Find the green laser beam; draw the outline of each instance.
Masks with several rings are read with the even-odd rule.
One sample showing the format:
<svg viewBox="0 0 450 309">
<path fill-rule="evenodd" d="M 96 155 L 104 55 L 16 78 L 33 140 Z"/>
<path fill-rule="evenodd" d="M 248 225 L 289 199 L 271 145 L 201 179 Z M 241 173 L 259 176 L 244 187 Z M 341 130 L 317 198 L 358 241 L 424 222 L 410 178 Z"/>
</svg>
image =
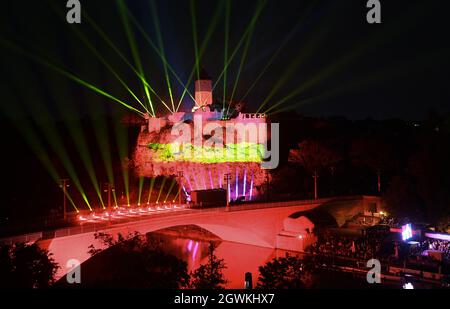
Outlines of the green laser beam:
<svg viewBox="0 0 450 309">
<path fill-rule="evenodd" d="M 190 7 L 191 21 L 193 40 L 195 59 L 195 70 L 197 78 L 198 80 L 199 78 L 199 63 L 200 59 L 199 52 L 198 44 L 197 27 L 197 23 L 195 3 L 194 0 L 190 0 Z"/>
<path fill-rule="evenodd" d="M 175 177 L 172 181 L 170 187 L 169 185 L 169 189 L 164 200 L 164 202 L 166 202 L 171 193 L 174 186 L 176 182 L 176 178 Z"/>
<path fill-rule="evenodd" d="M 27 102 L 34 102 L 28 105 L 32 112 L 31 115 L 34 122 L 49 143 L 54 152 L 57 154 L 63 166 L 80 193 L 89 209 L 92 210 L 91 206 L 84 192 L 85 192 L 80 182 L 77 174 L 68 154 L 67 150 L 64 146 L 62 137 L 61 137 L 54 121 L 45 105 L 39 100 L 39 96 L 31 96 L 32 91 L 37 92 L 36 83 L 28 82 L 28 88 L 25 94 L 27 97 Z M 38 115 L 42 115 L 46 120 L 46 124 L 39 125 Z M 25 74 L 21 76 L 22 81 L 30 76 Z"/>
<path fill-rule="evenodd" d="M 180 190 L 178 190 L 178 191 L 174 197 L 172 201 L 174 203 L 177 199 L 180 194 Z"/>
<path fill-rule="evenodd" d="M 101 192 L 97 178 L 95 172 L 94 166 L 84 134 L 83 130 L 80 125 L 79 121 L 70 119 L 71 116 L 78 115 L 78 113 L 71 103 L 69 103 L 64 105 L 64 109 L 60 104 L 56 104 L 59 113 L 63 120 L 65 125 L 68 130 L 71 137 L 74 142 L 78 154 L 82 160 L 85 168 L 88 174 L 90 180 L 93 186 L 101 204 L 104 209 L 105 206 L 102 197 Z M 60 94 L 65 90 L 65 93 L 69 93 L 68 88 L 63 85 L 59 85 L 58 90 L 52 92 L 54 97 L 57 102 L 63 102 L 68 100 L 66 96 Z M 48 78 L 50 80 L 53 78 L 49 75 Z"/>
<path fill-rule="evenodd" d="M 141 33 L 144 38 L 159 56 L 170 72 L 175 78 L 179 84 L 183 87 L 184 91 L 190 96 L 193 101 L 195 101 L 195 99 L 187 87 L 181 80 L 181 79 L 176 72 L 169 63 L 166 58 L 160 51 L 155 44 L 151 39 L 144 29 L 137 20 L 130 10 L 127 9 L 127 12 L 131 20 L 136 27 Z M 178 111 L 179 106 L 179 104 L 175 110 Z"/>
<path fill-rule="evenodd" d="M 275 60 L 276 60 L 280 53 L 291 39 L 293 36 L 298 27 L 303 23 L 303 19 L 304 17 L 303 16 L 292 29 L 285 38 L 277 49 L 266 63 L 261 71 L 258 75 L 253 81 L 252 83 L 245 93 L 241 98 L 240 101 L 244 101 L 248 95 L 253 89 Z M 310 7 L 307 13 L 304 14 L 304 16 L 308 15 L 314 6 L 316 2 L 316 0 Z"/>
<path fill-rule="evenodd" d="M 202 56 L 206 49 L 206 47 L 211 37 L 217 26 L 222 7 L 223 7 L 223 2 L 220 2 L 220 3 L 216 8 L 213 16 L 209 24 L 207 32 L 200 48 L 199 54 L 196 58 L 196 64 L 202 57 Z M 196 67 L 194 65 L 194 67 L 190 74 L 187 83 L 188 86 L 191 82 L 193 77 L 196 71 Z M 186 94 L 186 89 L 185 89 L 182 94 L 178 103 L 178 108 L 183 100 L 183 99 Z M 196 101 L 194 100 L 195 105 L 198 105 Z"/>
<path fill-rule="evenodd" d="M 153 21 L 156 31 L 157 39 L 159 47 L 160 52 L 163 56 L 163 67 L 166 79 L 166 81 L 170 98 L 172 106 L 172 110 L 175 111 L 175 109 L 173 97 L 170 80 L 168 69 L 166 55 L 165 57 L 164 45 L 161 33 L 160 24 L 159 18 L 158 17 L 156 3 L 152 0 L 150 2 Z"/>
<path fill-rule="evenodd" d="M 278 113 L 294 109 L 305 105 L 314 103 L 340 95 L 348 91 L 354 91 L 354 89 L 358 89 L 360 91 L 365 88 L 373 87 L 377 87 L 383 83 L 387 83 L 391 80 L 405 76 L 412 73 L 416 70 L 419 71 L 428 66 L 430 58 L 435 59 L 440 59 L 445 60 L 448 54 L 448 50 L 442 49 L 444 50 L 437 50 L 432 53 L 400 63 L 398 63 L 394 66 L 390 66 L 382 70 L 379 70 L 366 75 L 358 76 L 354 79 L 337 87 L 322 93 L 319 95 L 307 98 L 296 103 L 274 111 L 269 115 L 274 115 Z"/>
<path fill-rule="evenodd" d="M 157 203 L 159 203 L 159 201 L 161 194 L 166 182 L 167 178 L 165 177 L 164 177 L 160 186 L 160 188 L 156 202 Z"/>
<path fill-rule="evenodd" d="M 255 16 L 253 16 L 253 17 L 247 26 L 246 29 L 243 34 L 235 48 L 232 53 L 224 67 L 224 68 L 220 74 L 219 75 L 212 88 L 214 90 L 219 82 L 222 78 L 228 68 L 228 67 L 233 60 L 239 50 L 244 42 L 245 38 L 249 35 L 250 29 L 251 24 Z"/>
<path fill-rule="evenodd" d="M 124 81 L 98 51 L 82 32 L 76 27 L 70 27 L 74 32 L 77 36 L 86 46 L 102 63 L 113 75 L 122 85 L 132 96 L 144 109 L 146 112 L 150 113 L 147 108 L 136 95 L 129 87 Z M 64 12 L 57 7 L 51 2 L 51 6 L 56 13 L 65 21 L 66 16 Z"/>
<path fill-rule="evenodd" d="M 156 178 L 151 178 L 150 184 L 148 197 L 147 204 L 149 204 L 151 199 L 151 195 L 154 187 L 155 181 Z"/>
<path fill-rule="evenodd" d="M 229 109 L 233 100 L 237 87 L 242 70 L 245 62 L 252 37 L 258 18 L 263 10 L 264 7 L 266 3 L 266 0 L 261 0 L 263 1 L 259 1 L 257 9 L 255 14 L 251 21 L 250 26 L 249 34 L 248 34 L 245 42 L 243 54 L 242 53 L 241 59 L 238 70 L 235 80 L 228 106 L 226 115 L 228 115 L 229 111 Z"/>
<path fill-rule="evenodd" d="M 142 204 L 141 203 L 142 190 L 143 188 L 145 178 L 142 176 L 140 176 L 139 179 L 138 196 L 138 205 Z"/>
<path fill-rule="evenodd" d="M 110 94 L 95 86 L 85 81 L 73 74 L 64 70 L 61 68 L 51 63 L 24 50 L 10 42 L 0 39 L 1 44 L 15 51 L 20 53 L 37 62 L 49 68 L 70 79 L 84 86 L 89 89 L 110 99 L 119 103 L 129 109 L 143 116 L 146 114 L 143 112 L 124 102 Z"/>
<path fill-rule="evenodd" d="M 43 166 L 55 183 L 55 184 L 59 185 L 59 181 L 61 178 L 52 162 L 49 155 L 46 150 L 40 138 L 36 133 L 35 129 L 27 121 L 19 123 L 18 121 L 11 121 L 14 126 L 18 131 L 27 144 L 34 153 Z M 19 110 L 19 106 L 15 105 L 5 104 L 0 104 L 0 108 L 7 114 L 11 112 L 11 106 L 15 107 L 14 113 L 24 115 L 23 108 Z M 70 203 L 77 213 L 79 211 L 72 198 L 67 190 L 64 190 L 65 194 Z M 25 118 L 24 116 L 20 118 Z"/>
<path fill-rule="evenodd" d="M 228 53 L 229 37 L 230 17 L 231 5 L 231 1 L 227 1 L 226 3 L 225 18 L 225 27 L 224 48 L 224 70 L 226 64 L 228 60 Z M 222 108 L 224 111 L 225 107 L 227 79 L 227 71 L 225 71 L 223 81 L 223 106 Z"/>
<path fill-rule="evenodd" d="M 128 207 L 130 205 L 129 182 L 129 169 L 128 162 L 124 160 L 128 159 L 128 138 L 127 134 L 126 129 L 121 126 L 119 121 L 114 121 L 114 132 L 115 130 L 118 151 L 120 158 L 122 161 L 122 175 L 127 202 Z"/>
<path fill-rule="evenodd" d="M 108 181 L 110 184 L 114 185 L 114 178 L 113 174 L 111 152 L 111 148 L 109 140 L 107 126 L 105 121 L 103 117 L 94 118 L 94 114 L 90 104 L 88 104 L 91 112 L 90 115 L 91 124 L 93 125 L 94 129 L 94 133 L 99 150 L 100 148 L 100 153 Z"/>
<path fill-rule="evenodd" d="M 144 85 L 150 89 L 151 93 L 157 97 L 166 108 L 170 109 L 164 101 L 148 83 L 145 79 L 138 71 L 128 60 L 112 41 L 110 40 L 106 34 L 95 22 L 87 13 L 83 13 L 86 19 L 94 29 L 101 37 L 117 54 L 124 62 L 136 75 Z M 152 117 L 156 117 L 155 113 L 151 114 Z"/>
<path fill-rule="evenodd" d="M 301 49 L 298 56 L 294 60 L 288 67 L 263 101 L 257 110 L 258 113 L 266 106 L 273 97 L 281 88 L 292 76 L 292 75 L 296 73 L 298 68 L 300 67 L 313 52 L 318 45 L 321 41 L 322 37 L 330 30 L 323 28 L 322 27 L 321 31 L 310 40 Z"/>
<path fill-rule="evenodd" d="M 133 58 L 137 68 L 141 76 L 146 80 L 142 64 L 134 35 L 130 24 L 128 19 L 127 14 L 124 13 L 126 9 L 125 8 L 126 6 L 123 0 L 117 0 L 116 2 L 118 6 L 120 12 L 122 23 L 125 29 L 126 34 Z M 146 95 L 153 115 L 155 115 L 155 113 L 149 90 L 146 84 L 142 84 Z"/>
<path fill-rule="evenodd" d="M 33 121 L 39 128 L 42 134 L 43 134 L 53 150 L 58 156 L 64 168 L 80 193 L 89 209 L 92 210 L 89 202 L 84 192 L 85 192 L 80 182 L 77 174 L 68 154 L 67 150 L 64 146 L 62 137 L 61 137 L 54 121 L 45 105 L 39 100 L 39 96 L 32 96 L 30 93 L 37 92 L 36 83 L 31 82 L 27 82 L 28 87 L 25 93 L 27 97 L 27 102 L 33 102 L 33 104 L 29 104 Z M 39 126 L 39 122 L 38 115 L 42 115 L 46 120 L 46 124 Z M 21 76 L 22 81 L 31 75 L 25 74 Z"/>
<path fill-rule="evenodd" d="M 387 41 L 408 30 L 409 20 L 413 20 L 416 15 L 410 14 L 405 14 L 400 18 L 391 23 L 382 23 L 382 30 L 376 32 L 373 36 L 366 38 L 363 44 L 357 45 L 353 51 L 345 54 L 332 64 L 320 71 L 300 87 L 295 89 L 283 98 L 267 109 L 265 112 L 269 113 L 274 109 L 293 98 L 304 92 L 326 78 L 331 76 L 351 63 L 356 61 L 362 55 L 367 51 L 380 46 L 380 39 Z M 414 11 L 416 14 L 421 8 L 412 6 L 408 12 Z"/>
</svg>

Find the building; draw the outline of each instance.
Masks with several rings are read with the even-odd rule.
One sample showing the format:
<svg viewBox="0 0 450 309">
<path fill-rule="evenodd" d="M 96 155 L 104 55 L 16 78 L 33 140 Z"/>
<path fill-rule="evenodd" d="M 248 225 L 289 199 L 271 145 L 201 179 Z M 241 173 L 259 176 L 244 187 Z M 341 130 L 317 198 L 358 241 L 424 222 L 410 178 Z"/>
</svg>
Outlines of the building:
<svg viewBox="0 0 450 309">
<path fill-rule="evenodd" d="M 230 109 L 214 102 L 212 87 L 212 81 L 203 69 L 195 83 L 195 104 L 190 111 L 168 114 L 161 117 L 146 117 L 147 124 L 142 127 L 134 157 L 134 161 L 137 173 L 141 176 L 147 177 L 184 175 L 176 178 L 181 184 L 186 195 L 195 190 L 201 190 L 225 188 L 227 182 L 230 200 L 253 200 L 261 193 L 267 180 L 267 173 L 261 168 L 262 156 L 267 143 L 267 119 L 265 114 L 257 113 L 243 113 L 235 108 L 231 114 Z M 179 143 L 181 137 L 185 138 L 183 144 Z"/>
</svg>

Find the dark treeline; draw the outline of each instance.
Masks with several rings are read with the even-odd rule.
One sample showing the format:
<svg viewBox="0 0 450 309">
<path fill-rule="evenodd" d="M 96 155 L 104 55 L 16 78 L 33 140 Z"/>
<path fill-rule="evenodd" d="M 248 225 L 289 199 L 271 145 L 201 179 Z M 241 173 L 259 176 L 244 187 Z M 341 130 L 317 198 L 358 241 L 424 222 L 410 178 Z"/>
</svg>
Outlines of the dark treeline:
<svg viewBox="0 0 450 309">
<path fill-rule="evenodd" d="M 273 171 L 270 186 L 272 194 L 277 194 L 281 197 L 314 198 L 314 172 L 318 173 L 318 198 L 327 196 L 361 194 L 377 194 L 384 197 L 388 210 L 394 215 L 413 218 L 420 221 L 447 224 L 450 211 L 450 164 L 448 159 L 450 154 L 450 118 L 431 112 L 425 121 L 407 121 L 395 119 L 378 121 L 370 119 L 362 120 L 349 120 L 343 117 L 335 117 L 323 119 L 305 117 L 292 113 L 280 115 L 272 120 L 281 123 L 281 163 L 278 169 Z M 380 181 L 378 186 L 378 174 Z"/>
</svg>

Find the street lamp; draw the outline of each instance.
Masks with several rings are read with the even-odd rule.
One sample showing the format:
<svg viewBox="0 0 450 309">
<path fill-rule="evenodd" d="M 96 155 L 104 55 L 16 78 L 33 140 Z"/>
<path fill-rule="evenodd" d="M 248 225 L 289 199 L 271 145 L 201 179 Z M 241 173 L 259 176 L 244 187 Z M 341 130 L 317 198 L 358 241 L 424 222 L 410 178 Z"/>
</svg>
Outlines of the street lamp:
<svg viewBox="0 0 450 309">
<path fill-rule="evenodd" d="M 229 183 L 231 174 L 229 173 L 225 173 L 224 176 L 224 181 L 226 181 L 226 209 L 229 210 L 229 206 L 230 196 L 229 188 L 230 184 Z"/>
<path fill-rule="evenodd" d="M 115 191 L 114 185 L 110 183 L 104 183 L 105 187 L 106 187 L 103 191 L 103 192 L 107 192 L 108 196 L 108 210 L 111 211 L 111 193 Z"/>
<path fill-rule="evenodd" d="M 69 179 L 60 179 L 59 182 L 59 187 L 62 188 L 63 196 L 63 220 L 66 221 L 67 219 L 67 197 L 66 199 L 67 192 L 67 188 L 71 185 L 67 182 L 69 182 Z"/>
<path fill-rule="evenodd" d="M 179 180 L 179 189 L 178 196 L 180 207 L 181 205 L 181 189 L 182 185 L 183 171 L 178 171 L 177 174 L 177 176 Z"/>
</svg>

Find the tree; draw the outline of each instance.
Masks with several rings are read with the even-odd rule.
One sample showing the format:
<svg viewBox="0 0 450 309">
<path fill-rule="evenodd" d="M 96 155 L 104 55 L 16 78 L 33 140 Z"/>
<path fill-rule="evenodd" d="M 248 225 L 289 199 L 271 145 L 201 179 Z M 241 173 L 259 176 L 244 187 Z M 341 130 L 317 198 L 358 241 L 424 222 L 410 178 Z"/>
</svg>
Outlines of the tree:
<svg viewBox="0 0 450 309">
<path fill-rule="evenodd" d="M 18 243 L 14 245 L 0 245 L 0 288 L 46 288 L 52 285 L 55 281 L 54 277 L 59 267 L 47 250 L 40 248 L 36 243 L 30 244 Z"/>
<path fill-rule="evenodd" d="M 95 236 L 108 250 L 100 250 L 91 245 L 89 252 L 93 257 L 89 262 L 93 264 L 83 266 L 81 270 L 87 272 L 94 273 L 98 276 L 94 278 L 81 274 L 83 278 L 82 283 L 85 287 L 120 288 L 148 288 L 177 289 L 187 287 L 190 278 L 187 269 L 187 263 L 173 255 L 165 253 L 159 244 L 147 240 L 144 235 L 135 232 L 124 236 L 119 234 L 115 240 L 111 235 L 104 233 L 96 233 Z"/>
<path fill-rule="evenodd" d="M 208 263 L 200 266 L 191 274 L 191 282 L 190 287 L 194 289 L 223 289 L 227 281 L 224 277 L 223 271 L 226 267 L 223 259 L 219 259 L 215 254 L 216 247 L 214 243 L 210 241 L 209 245 L 208 256 Z"/>
<path fill-rule="evenodd" d="M 398 218 L 408 217 L 414 219 L 418 219 L 423 216 L 422 205 L 419 195 L 417 193 L 416 185 L 412 182 L 411 177 L 403 176 L 394 176 L 390 182 L 386 191 L 383 196 L 386 203 L 386 207 L 388 212 Z"/>
<path fill-rule="evenodd" d="M 259 273 L 257 288 L 264 289 L 300 289 L 308 287 L 311 285 L 311 278 L 313 271 L 313 264 L 311 259 L 302 259 L 298 256 L 292 256 L 287 253 L 284 257 L 275 258 L 264 265 L 259 267 Z"/>
<path fill-rule="evenodd" d="M 319 141 L 315 140 L 305 140 L 299 144 L 299 149 L 291 149 L 289 155 L 289 162 L 296 163 L 302 165 L 308 173 L 312 174 L 314 181 L 314 198 L 317 199 L 318 197 L 318 185 L 317 181 L 319 176 L 320 171 L 327 167 L 331 167 L 341 160 L 341 156 L 337 152 L 324 142 Z"/>
<path fill-rule="evenodd" d="M 425 213 L 426 219 L 435 222 L 439 221 L 445 217 L 450 217 L 450 192 L 448 189 L 450 186 L 450 146 L 449 142 L 450 136 L 436 131 L 435 134 L 429 133 L 418 141 L 419 150 L 410 157 L 407 168 L 412 177 L 417 185 L 417 192 L 426 205 Z"/>
<path fill-rule="evenodd" d="M 382 172 L 392 169 L 394 166 L 396 161 L 396 157 L 394 149 L 390 144 L 378 139 L 363 139 L 359 140 L 356 140 L 351 143 L 350 156 L 353 164 L 357 166 L 366 166 L 376 173 L 377 177 L 377 192 L 381 194 L 381 176 Z"/>
</svg>

